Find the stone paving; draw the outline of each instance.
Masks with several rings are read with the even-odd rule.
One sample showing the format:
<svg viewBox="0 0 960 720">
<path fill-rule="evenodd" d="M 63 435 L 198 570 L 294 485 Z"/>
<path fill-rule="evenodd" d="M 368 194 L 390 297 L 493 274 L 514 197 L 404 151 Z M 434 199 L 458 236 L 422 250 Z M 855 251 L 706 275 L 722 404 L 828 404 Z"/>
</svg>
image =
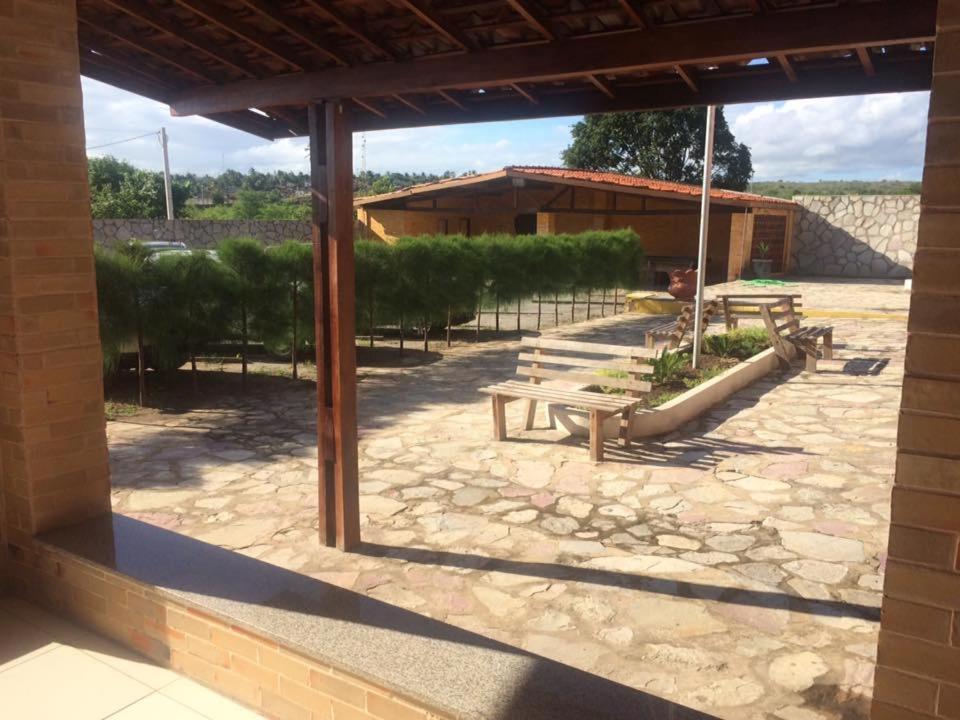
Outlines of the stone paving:
<svg viewBox="0 0 960 720">
<path fill-rule="evenodd" d="M 511 441 L 492 442 L 489 400 L 476 389 L 509 376 L 515 364 L 516 341 L 456 346 L 433 364 L 396 370 L 364 369 L 360 389 L 362 550 L 349 556 L 318 546 L 316 538 L 316 463 L 312 385 L 289 381 L 265 394 L 225 398 L 199 411 L 138 416 L 109 424 L 115 510 L 349 588 L 725 718 L 800 720 L 866 718 L 872 684 L 906 328 L 903 320 L 834 320 L 838 357 L 814 376 L 798 371 L 761 380 L 674 434 L 624 450 L 608 445 L 608 462 L 588 463 L 585 440 L 562 437 L 539 417 L 537 430 L 520 432 L 520 403 L 507 406 Z M 623 315 L 562 328 L 562 336 L 635 344 L 655 318 Z M 886 309 L 905 309 L 907 294 L 893 286 L 807 284 L 802 289 L 822 305 L 835 293 L 841 307 L 855 307 L 857 294 L 886 296 Z"/>
</svg>

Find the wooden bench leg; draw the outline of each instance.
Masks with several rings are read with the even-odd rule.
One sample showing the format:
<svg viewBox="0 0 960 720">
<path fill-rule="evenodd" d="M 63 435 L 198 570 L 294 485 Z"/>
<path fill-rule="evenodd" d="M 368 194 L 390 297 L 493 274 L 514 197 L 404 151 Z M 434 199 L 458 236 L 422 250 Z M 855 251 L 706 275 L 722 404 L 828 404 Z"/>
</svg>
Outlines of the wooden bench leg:
<svg viewBox="0 0 960 720">
<path fill-rule="evenodd" d="M 524 428 L 526 430 L 532 430 L 534 426 L 536 410 L 537 408 L 537 400 L 531 399 L 527 401 Z"/>
<path fill-rule="evenodd" d="M 804 347 L 803 350 L 806 360 L 805 367 L 806 371 L 816 373 L 817 371 L 817 353 L 816 344 L 811 347 Z"/>
<path fill-rule="evenodd" d="M 656 343 L 656 339 L 652 333 L 648 332 L 645 336 L 645 344 L 646 348 L 651 349 L 655 348 Z"/>
<path fill-rule="evenodd" d="M 505 414 L 506 398 L 498 395 L 492 396 L 493 422 L 494 440 L 501 441 L 507 438 Z"/>
<path fill-rule="evenodd" d="M 627 448 L 631 447 L 630 429 L 633 413 L 633 408 L 629 408 L 622 411 L 619 432 L 619 443 L 622 447 Z"/>
<path fill-rule="evenodd" d="M 589 415 L 590 433 L 590 457 L 593 462 L 601 462 L 604 456 L 603 443 L 603 421 L 605 417 L 599 411 L 591 410 Z"/>
<path fill-rule="evenodd" d="M 823 356 L 825 360 L 833 360 L 833 332 L 832 330 L 823 336 Z"/>
</svg>

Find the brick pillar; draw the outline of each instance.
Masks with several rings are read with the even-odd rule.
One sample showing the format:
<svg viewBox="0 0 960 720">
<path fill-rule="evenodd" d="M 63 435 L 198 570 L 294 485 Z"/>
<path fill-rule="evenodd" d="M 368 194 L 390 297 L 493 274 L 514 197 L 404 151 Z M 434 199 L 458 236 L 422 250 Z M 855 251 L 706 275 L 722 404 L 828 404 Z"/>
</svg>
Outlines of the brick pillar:
<svg viewBox="0 0 960 720">
<path fill-rule="evenodd" d="M 886 575 L 872 719 L 960 718 L 960 567 L 957 560 L 960 535 L 960 0 L 940 0 L 919 235 L 916 257 L 899 433 L 897 470 L 893 493 L 889 556 Z"/>
<path fill-rule="evenodd" d="M 8 542 L 24 546 L 38 532 L 79 521 L 110 509 L 109 487 L 92 239 L 79 68 L 75 0 L 0 0 L 0 468 L 4 532 Z"/>
</svg>

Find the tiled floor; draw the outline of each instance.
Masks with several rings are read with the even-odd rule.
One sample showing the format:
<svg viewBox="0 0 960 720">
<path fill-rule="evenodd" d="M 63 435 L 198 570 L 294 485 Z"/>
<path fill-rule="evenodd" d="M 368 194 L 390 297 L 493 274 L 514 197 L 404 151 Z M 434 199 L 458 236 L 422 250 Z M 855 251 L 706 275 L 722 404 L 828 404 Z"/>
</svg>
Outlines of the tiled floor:
<svg viewBox="0 0 960 720">
<path fill-rule="evenodd" d="M 36 607 L 10 597 L 0 597 L 0 694 L 3 720 L 104 720 L 256 720 L 259 715 L 208 689 L 169 670 L 155 665 L 120 646 L 71 624 Z"/>
</svg>

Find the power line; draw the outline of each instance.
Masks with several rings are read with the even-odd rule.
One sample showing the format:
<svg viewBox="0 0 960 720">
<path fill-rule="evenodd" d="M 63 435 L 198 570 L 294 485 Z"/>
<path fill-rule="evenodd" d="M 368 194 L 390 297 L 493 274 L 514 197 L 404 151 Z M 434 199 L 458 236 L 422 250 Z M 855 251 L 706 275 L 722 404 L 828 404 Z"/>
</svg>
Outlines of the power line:
<svg viewBox="0 0 960 720">
<path fill-rule="evenodd" d="M 145 134 L 133 137 L 102 144 L 93 146 L 86 147 L 86 150 L 90 150 L 102 148 L 132 141 L 152 136 L 158 136 L 160 131 L 153 131 Z"/>
</svg>

